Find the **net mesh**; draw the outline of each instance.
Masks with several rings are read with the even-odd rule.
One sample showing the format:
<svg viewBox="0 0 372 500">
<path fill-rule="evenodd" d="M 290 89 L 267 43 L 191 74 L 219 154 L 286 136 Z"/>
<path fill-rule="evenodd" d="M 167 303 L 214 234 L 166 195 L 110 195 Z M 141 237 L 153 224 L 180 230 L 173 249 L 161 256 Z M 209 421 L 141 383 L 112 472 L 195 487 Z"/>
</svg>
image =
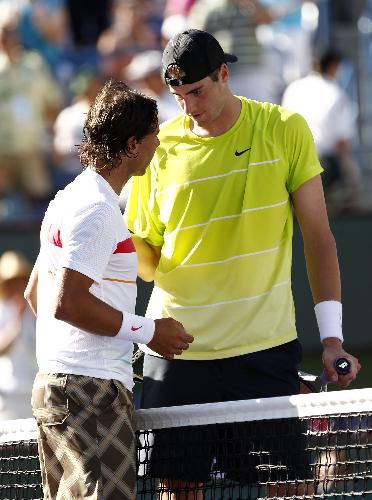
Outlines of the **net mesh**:
<svg viewBox="0 0 372 500">
<path fill-rule="evenodd" d="M 346 498 L 372 498 L 372 388 L 286 397 L 142 410 L 136 411 L 138 471 L 138 499 L 171 499 L 172 492 L 180 499 L 221 499 Z M 35 421 L 29 419 L 2 423 L 0 427 L 0 499 L 42 499 L 41 479 L 37 450 Z"/>
</svg>

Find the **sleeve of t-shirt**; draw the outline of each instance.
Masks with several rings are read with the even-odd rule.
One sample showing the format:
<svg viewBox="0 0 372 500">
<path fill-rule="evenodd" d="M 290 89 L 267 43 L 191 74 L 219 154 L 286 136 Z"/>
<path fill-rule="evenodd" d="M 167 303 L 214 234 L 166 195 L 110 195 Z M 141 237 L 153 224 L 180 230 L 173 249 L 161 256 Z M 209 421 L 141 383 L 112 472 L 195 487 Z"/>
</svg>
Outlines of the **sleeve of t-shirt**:
<svg viewBox="0 0 372 500">
<path fill-rule="evenodd" d="M 163 237 L 165 226 L 160 220 L 159 215 L 159 207 L 156 200 L 156 176 L 154 166 L 150 165 L 145 174 L 140 177 L 134 177 L 128 198 L 125 210 L 124 217 L 125 222 L 129 230 L 136 235 L 142 238 L 149 243 L 155 246 L 162 246 L 164 241 Z"/>
<path fill-rule="evenodd" d="M 290 193 L 294 192 L 305 182 L 322 173 L 323 169 L 320 164 L 317 154 L 312 134 L 305 119 L 301 115 L 294 113 L 287 118 L 285 125 L 285 135 L 284 140 L 289 168 L 287 182 L 287 188 Z"/>
<path fill-rule="evenodd" d="M 60 262 L 61 266 L 81 273 L 96 281 L 101 279 L 107 267 L 110 258 L 116 247 L 116 243 L 115 226 L 113 222 L 113 211 L 111 207 L 104 203 L 97 203 L 75 214 L 71 220 L 66 222 L 63 228 L 62 238 L 63 244 L 63 253 Z"/>
</svg>

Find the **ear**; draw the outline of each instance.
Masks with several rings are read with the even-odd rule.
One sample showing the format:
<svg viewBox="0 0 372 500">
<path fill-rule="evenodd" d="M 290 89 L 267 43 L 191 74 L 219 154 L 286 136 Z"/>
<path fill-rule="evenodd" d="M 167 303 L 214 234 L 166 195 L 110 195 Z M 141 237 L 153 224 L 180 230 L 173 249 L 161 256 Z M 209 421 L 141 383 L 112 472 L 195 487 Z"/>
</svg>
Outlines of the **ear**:
<svg viewBox="0 0 372 500">
<path fill-rule="evenodd" d="M 128 147 L 128 151 L 129 151 L 131 155 L 136 155 L 138 152 L 139 143 L 138 142 L 135 137 L 136 136 L 130 136 L 127 142 Z"/>
<path fill-rule="evenodd" d="M 221 81 L 225 83 L 228 81 L 229 71 L 227 64 L 223 63 L 220 68 L 220 77 Z"/>
</svg>

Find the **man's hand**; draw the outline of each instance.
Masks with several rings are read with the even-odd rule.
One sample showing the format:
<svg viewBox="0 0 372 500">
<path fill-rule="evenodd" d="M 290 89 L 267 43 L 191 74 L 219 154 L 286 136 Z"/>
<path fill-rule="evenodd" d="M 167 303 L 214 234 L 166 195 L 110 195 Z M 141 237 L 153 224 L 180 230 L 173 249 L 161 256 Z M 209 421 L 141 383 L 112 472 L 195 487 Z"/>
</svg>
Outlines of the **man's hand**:
<svg viewBox="0 0 372 500">
<path fill-rule="evenodd" d="M 323 340 L 323 359 L 325 375 L 329 381 L 336 383 L 342 387 L 347 387 L 356 377 L 361 367 L 358 359 L 348 353 L 343 349 L 341 341 L 336 338 L 330 337 Z M 350 372 L 344 375 L 338 374 L 334 366 L 335 361 L 340 358 L 345 358 L 351 363 Z"/>
<path fill-rule="evenodd" d="M 156 319 L 155 322 L 155 331 L 153 339 L 148 343 L 148 347 L 162 356 L 168 359 L 173 359 L 175 355 L 180 355 L 183 351 L 188 349 L 190 343 L 194 340 L 193 336 L 189 335 L 185 330 L 181 323 L 172 318 Z"/>
</svg>

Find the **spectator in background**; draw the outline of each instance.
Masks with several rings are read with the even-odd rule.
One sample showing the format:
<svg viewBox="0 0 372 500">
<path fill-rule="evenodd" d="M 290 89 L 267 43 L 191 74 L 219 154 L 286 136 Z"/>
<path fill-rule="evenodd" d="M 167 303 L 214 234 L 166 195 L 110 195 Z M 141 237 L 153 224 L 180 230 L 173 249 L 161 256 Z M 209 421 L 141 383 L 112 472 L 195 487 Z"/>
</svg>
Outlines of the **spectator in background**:
<svg viewBox="0 0 372 500">
<path fill-rule="evenodd" d="M 32 417 L 30 402 L 33 380 L 36 373 L 35 344 L 35 320 L 23 296 L 24 292 L 31 270 L 31 265 L 20 252 L 6 251 L 0 258 L 0 394 L 0 420 L 3 420 Z"/>
<path fill-rule="evenodd" d="M 157 34 L 153 31 L 150 25 L 151 5 L 148 0 L 115 0 L 113 5 L 111 26 L 100 35 L 97 44 L 98 52 L 102 61 L 102 72 L 109 76 L 120 80 L 126 67 L 130 62 L 133 56 L 140 51 L 156 48 L 158 48 L 159 42 Z"/>
<path fill-rule="evenodd" d="M 68 82 L 73 77 L 74 73 L 78 72 L 82 66 L 89 64 L 89 65 L 97 67 L 99 63 L 99 57 L 97 49 L 97 42 L 101 34 L 110 27 L 113 0 L 65 0 L 68 17 L 71 36 L 71 44 L 67 54 L 68 63 L 65 67 L 66 76 L 65 77 Z"/>
<path fill-rule="evenodd" d="M 64 108 L 59 114 L 54 124 L 54 138 L 53 142 L 54 150 L 54 163 L 56 167 L 53 172 L 55 181 L 54 184 L 55 189 L 63 189 L 68 183 L 72 181 L 77 174 L 81 173 L 81 166 L 77 146 L 80 144 L 83 137 L 83 128 L 87 113 L 96 96 L 104 84 L 104 77 L 93 70 L 89 69 L 84 69 L 78 73 L 72 81 L 70 87 L 75 97 L 70 105 Z"/>
<path fill-rule="evenodd" d="M 164 10 L 164 18 L 173 15 L 182 15 L 187 16 L 192 7 L 198 0 L 166 0 Z"/>
<path fill-rule="evenodd" d="M 324 53 L 319 61 L 319 68 L 307 76 L 292 83 L 285 90 L 282 101 L 283 106 L 299 113 L 306 119 L 313 134 L 319 157 L 324 170 L 322 178 L 329 210 L 335 212 L 358 208 L 361 185 L 359 168 L 352 157 L 351 144 L 356 132 L 356 114 L 353 109 L 352 104 L 347 94 L 337 82 L 337 72 L 343 57 L 333 49 Z"/>
<path fill-rule="evenodd" d="M 87 48 L 91 48 L 95 46 L 101 33 L 109 27 L 111 21 L 110 16 L 113 0 L 65 0 L 71 29 L 72 40 L 73 44 L 76 49 Z"/>
<path fill-rule="evenodd" d="M 272 18 L 272 23 L 264 25 L 264 29 L 259 28 L 260 33 L 259 38 L 264 43 L 266 50 L 271 53 L 271 57 L 270 61 L 274 70 L 279 72 L 283 82 L 287 85 L 294 80 L 302 77 L 309 73 L 311 69 L 312 56 L 311 39 L 312 32 L 317 26 L 311 24 L 309 17 L 316 18 L 318 11 L 315 4 L 316 0 L 314 2 L 301 0 L 260 0 L 263 5 Z"/>
<path fill-rule="evenodd" d="M 131 86 L 152 97 L 157 101 L 158 107 L 158 114 L 160 123 L 174 117 L 180 113 L 180 109 L 172 95 L 168 91 L 161 73 L 162 63 L 162 52 L 157 50 L 148 50 L 135 55 L 130 63 L 124 72 L 124 76 Z"/>
<path fill-rule="evenodd" d="M 49 195 L 51 188 L 51 182 L 45 158 L 45 154 L 48 149 L 48 127 L 54 119 L 61 102 L 60 90 L 56 82 L 52 79 L 44 62 L 37 53 L 25 51 L 22 47 L 17 32 L 17 25 L 14 19 L 7 19 L 0 27 L 0 183 L 0 192 L 4 195 L 18 189 L 34 202 L 39 202 Z"/>
<path fill-rule="evenodd" d="M 189 28 L 190 24 L 187 17 L 181 14 L 176 14 L 164 17 L 161 27 L 161 45 L 163 49 L 172 37 L 179 32 L 180 32 Z"/>
<path fill-rule="evenodd" d="M 25 50 L 36 50 L 43 58 L 55 76 L 59 77 L 60 70 L 60 66 L 63 60 L 64 52 L 69 36 L 68 18 L 64 0 L 27 0 L 20 9 L 20 22 L 19 27 L 20 39 Z"/>
<path fill-rule="evenodd" d="M 263 48 L 265 64 L 270 68 L 274 79 L 275 91 L 275 102 L 280 103 L 283 92 L 289 83 L 308 74 L 311 69 L 312 61 L 312 38 L 318 24 L 318 9 L 315 2 L 302 0 L 259 0 L 272 18 L 272 23 L 260 25 L 257 30 L 257 37 Z"/>
<path fill-rule="evenodd" d="M 166 0 L 165 2 L 163 20 L 161 29 L 162 41 L 162 47 L 165 47 L 168 42 L 175 34 L 184 30 L 189 27 L 188 17 L 191 9 L 199 0 Z"/>
<path fill-rule="evenodd" d="M 263 50 L 256 37 L 256 29 L 259 24 L 272 22 L 272 17 L 265 8 L 258 2 L 254 0 L 198 0 L 190 11 L 188 21 L 190 27 L 204 30 L 214 35 L 227 52 L 235 54 L 238 58 L 240 64 L 230 70 L 230 82 L 231 88 L 235 95 L 248 95 L 254 100 L 273 102 L 275 94 L 272 70 L 265 65 L 263 59 Z"/>
</svg>

